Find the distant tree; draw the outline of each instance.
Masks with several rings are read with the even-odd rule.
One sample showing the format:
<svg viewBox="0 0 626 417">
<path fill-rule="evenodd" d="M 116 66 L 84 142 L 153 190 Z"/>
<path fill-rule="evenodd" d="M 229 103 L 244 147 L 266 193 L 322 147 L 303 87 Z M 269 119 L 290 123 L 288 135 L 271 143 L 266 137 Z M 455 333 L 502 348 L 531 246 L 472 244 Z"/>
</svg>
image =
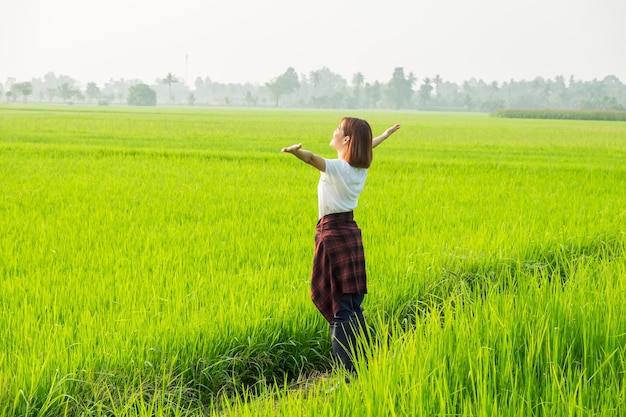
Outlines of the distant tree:
<svg viewBox="0 0 626 417">
<path fill-rule="evenodd" d="M 364 83 L 364 75 L 360 72 L 353 74 L 352 83 L 354 87 L 353 91 L 352 102 L 353 107 L 359 108 L 361 104 L 361 88 Z"/>
<path fill-rule="evenodd" d="M 463 105 L 466 111 L 470 111 L 473 110 L 474 104 L 474 97 L 476 94 L 476 81 L 477 80 L 473 79 L 468 81 L 464 81 L 462 87 L 463 101 Z"/>
<path fill-rule="evenodd" d="M 56 96 L 58 92 L 58 89 L 54 88 L 48 88 L 46 89 L 46 93 L 49 102 L 52 102 Z"/>
<path fill-rule="evenodd" d="M 440 95 L 440 88 L 443 81 L 441 77 L 437 74 L 434 78 L 433 81 L 435 85 L 435 88 L 437 99 Z"/>
<path fill-rule="evenodd" d="M 16 82 L 11 85 L 10 91 L 11 95 L 10 96 L 12 100 L 13 101 L 17 101 L 19 98 L 21 94 L 21 83 Z"/>
<path fill-rule="evenodd" d="M 65 82 L 59 86 L 57 90 L 59 95 L 62 99 L 64 103 L 65 103 L 75 95 L 76 91 L 71 83 Z"/>
<path fill-rule="evenodd" d="M 90 104 L 92 100 L 96 100 L 100 98 L 101 94 L 101 92 L 99 88 L 96 83 L 92 82 L 89 82 L 86 87 L 85 94 L 90 102 Z"/>
<path fill-rule="evenodd" d="M 75 89 L 72 97 L 76 99 L 76 100 L 80 102 L 84 102 L 85 98 L 85 96 L 81 90 L 77 89 Z"/>
<path fill-rule="evenodd" d="M 102 97 L 111 102 L 119 101 L 119 103 L 127 102 L 127 96 L 130 86 L 142 83 L 141 81 L 132 82 L 122 79 L 117 80 L 111 79 L 108 83 L 107 81 L 101 91 Z"/>
<path fill-rule="evenodd" d="M 378 107 L 378 103 L 381 102 L 383 85 L 378 81 L 376 81 L 372 84 L 366 83 L 365 88 L 365 96 L 366 102 L 368 107 L 374 107 L 374 108 Z"/>
<path fill-rule="evenodd" d="M 197 90 L 201 90 L 205 87 L 205 83 L 203 79 L 202 78 L 198 76 L 195 81 L 194 84 L 195 89 Z"/>
<path fill-rule="evenodd" d="M 11 77 L 7 79 L 5 87 L 5 96 L 7 100 L 7 101 L 11 101 L 15 99 L 15 95 L 12 91 L 12 85 L 16 83 L 16 79 L 12 77 Z"/>
<path fill-rule="evenodd" d="M 317 101 L 317 90 L 321 82 L 321 74 L 320 70 L 314 70 L 316 71 L 311 71 L 309 75 L 309 79 L 311 83 L 313 86 L 313 92 L 312 101 L 315 102 Z"/>
<path fill-rule="evenodd" d="M 531 97 L 533 98 L 532 103 L 532 107 L 539 108 L 548 108 L 548 99 L 550 95 L 552 86 L 552 80 L 546 80 L 542 77 L 537 77 L 530 82 L 530 87 L 529 92 Z"/>
<path fill-rule="evenodd" d="M 417 94 L 418 94 L 418 99 L 421 105 L 424 105 L 430 100 L 432 91 L 434 87 L 430 84 L 432 84 L 432 80 L 428 77 L 424 78 L 423 83 L 420 87 Z"/>
<path fill-rule="evenodd" d="M 561 75 L 555 77 L 555 81 L 554 81 L 551 95 L 550 100 L 551 105 L 563 109 L 570 107 L 569 102 L 568 93 L 565 78 Z"/>
<path fill-rule="evenodd" d="M 147 85 L 142 83 L 138 83 L 130 87 L 128 91 L 127 101 L 129 106 L 156 106 L 156 92 L 151 88 Z"/>
<path fill-rule="evenodd" d="M 418 80 L 416 76 L 415 76 L 413 72 L 409 72 L 409 73 L 406 77 L 406 79 L 410 88 L 412 89 L 415 84 L 416 84 Z"/>
<path fill-rule="evenodd" d="M 410 101 L 413 94 L 412 87 L 416 80 L 411 72 L 407 78 L 405 75 L 402 67 L 395 67 L 392 77 L 387 86 L 387 96 L 397 110 L 405 106 Z"/>
<path fill-rule="evenodd" d="M 352 82 L 355 87 L 359 87 L 363 86 L 364 82 L 364 77 L 362 73 L 360 72 L 358 72 L 353 75 Z"/>
<path fill-rule="evenodd" d="M 11 85 L 11 90 L 13 99 L 16 100 L 21 96 L 25 103 L 28 98 L 33 92 L 33 86 L 31 82 L 21 82 L 19 83 L 15 83 Z"/>
<path fill-rule="evenodd" d="M 300 85 L 297 73 L 295 72 L 294 68 L 290 67 L 281 75 L 275 78 L 271 82 L 265 83 L 275 101 L 275 106 L 278 107 L 280 97 L 291 93 L 298 89 Z"/>
<path fill-rule="evenodd" d="M 168 103 L 171 103 L 172 101 L 171 85 L 178 82 L 179 80 L 170 73 L 168 73 L 166 77 L 161 82 L 168 85 Z"/>
<path fill-rule="evenodd" d="M 620 105 L 615 97 L 604 96 L 601 100 L 582 100 L 579 105 L 579 108 L 583 110 L 603 110 L 624 111 L 624 106 Z"/>
<path fill-rule="evenodd" d="M 57 77 L 56 76 L 54 72 L 49 72 L 44 75 L 43 79 L 44 83 L 47 87 L 56 87 L 58 83 Z"/>
<path fill-rule="evenodd" d="M 248 107 L 251 107 L 256 105 L 257 103 L 257 98 L 252 95 L 251 91 L 248 90 L 245 94 L 244 99 L 244 101 Z"/>
<path fill-rule="evenodd" d="M 312 105 L 316 107 L 333 108 L 344 106 L 351 103 L 346 93 L 347 81 L 340 75 L 331 71 L 328 67 L 324 67 L 311 73 L 312 78 L 311 80 L 314 85 L 315 93 L 311 100 Z"/>
</svg>

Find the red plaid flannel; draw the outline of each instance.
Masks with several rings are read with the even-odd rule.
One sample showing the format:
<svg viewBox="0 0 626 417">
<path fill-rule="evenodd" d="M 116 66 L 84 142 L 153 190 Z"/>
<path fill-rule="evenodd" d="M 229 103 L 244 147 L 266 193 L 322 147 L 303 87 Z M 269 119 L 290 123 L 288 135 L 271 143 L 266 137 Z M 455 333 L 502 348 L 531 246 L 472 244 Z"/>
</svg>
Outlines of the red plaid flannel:
<svg viewBox="0 0 626 417">
<path fill-rule="evenodd" d="M 353 211 L 327 215 L 320 219 L 316 227 L 315 242 L 315 252 L 313 264 L 311 286 L 311 300 L 329 323 L 333 323 L 334 315 L 339 307 L 339 301 L 342 294 L 367 294 L 365 260 L 361 232 L 353 218 Z"/>
</svg>

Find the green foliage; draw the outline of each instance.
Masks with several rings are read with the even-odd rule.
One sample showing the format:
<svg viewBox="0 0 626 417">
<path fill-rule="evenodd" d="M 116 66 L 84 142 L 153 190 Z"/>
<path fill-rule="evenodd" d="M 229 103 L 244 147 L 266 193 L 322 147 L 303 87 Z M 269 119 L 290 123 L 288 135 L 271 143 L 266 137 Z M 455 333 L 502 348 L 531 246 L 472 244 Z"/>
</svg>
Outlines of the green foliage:
<svg viewBox="0 0 626 417">
<path fill-rule="evenodd" d="M 582 120 L 618 121 L 626 121 L 626 111 L 586 110 L 548 110 L 544 109 L 540 110 L 514 109 L 503 109 L 490 114 L 495 117 L 509 118 L 544 119 Z"/>
<path fill-rule="evenodd" d="M 15 83 L 11 85 L 11 91 L 15 100 L 22 95 L 24 101 L 26 101 L 28 97 L 32 94 L 33 90 L 33 86 L 31 82 L 18 82 L 20 83 Z"/>
<path fill-rule="evenodd" d="M 276 107 L 278 107 L 279 100 L 283 95 L 287 95 L 295 91 L 299 88 L 299 83 L 298 76 L 294 69 L 290 67 L 286 71 L 286 72 L 272 80 L 272 81 L 265 84 L 270 91 L 275 100 Z"/>
<path fill-rule="evenodd" d="M 405 108 L 411 99 L 413 94 L 412 88 L 415 82 L 415 76 L 411 73 L 407 76 L 405 76 L 403 68 L 397 67 L 394 71 L 392 77 L 387 86 L 387 94 L 390 101 L 396 109 Z"/>
<path fill-rule="evenodd" d="M 342 113 L 104 108 L 12 107 L 0 108 L 0 341 L 0 416 L 60 415 L 242 415 L 465 415 L 622 415 L 624 410 L 626 359 L 626 257 L 623 183 L 626 179 L 626 127 L 620 123 L 498 119 L 481 116 L 426 115 L 413 113 L 365 113 L 375 132 L 401 121 L 402 129 L 375 151 L 375 158 L 355 216 L 364 233 L 370 291 L 364 306 L 375 340 L 359 363 L 360 377 L 350 386 L 329 391 L 343 375 L 330 369 L 328 327 L 309 300 L 309 281 L 316 210 L 315 191 L 318 173 L 278 150 L 298 137 L 305 147 L 327 157 L 335 156 L 327 141 Z"/>
<path fill-rule="evenodd" d="M 146 84 L 140 83 L 130 87 L 128 93 L 127 99 L 128 105 L 133 106 L 156 106 L 156 92 Z"/>
<path fill-rule="evenodd" d="M 64 82 L 57 88 L 59 96 L 62 98 L 63 102 L 66 102 L 73 97 L 77 95 L 78 91 L 71 82 Z"/>
<path fill-rule="evenodd" d="M 101 92 L 98 86 L 94 82 L 90 82 L 89 84 L 88 82 L 85 92 L 85 94 L 89 100 L 90 101 L 99 99 L 101 96 Z"/>
<path fill-rule="evenodd" d="M 168 85 L 168 103 L 171 103 L 173 100 L 171 89 L 172 84 L 179 82 L 179 80 L 170 73 L 168 73 L 166 77 L 161 82 Z M 189 103 L 192 104 L 193 106 L 193 103 Z"/>
</svg>

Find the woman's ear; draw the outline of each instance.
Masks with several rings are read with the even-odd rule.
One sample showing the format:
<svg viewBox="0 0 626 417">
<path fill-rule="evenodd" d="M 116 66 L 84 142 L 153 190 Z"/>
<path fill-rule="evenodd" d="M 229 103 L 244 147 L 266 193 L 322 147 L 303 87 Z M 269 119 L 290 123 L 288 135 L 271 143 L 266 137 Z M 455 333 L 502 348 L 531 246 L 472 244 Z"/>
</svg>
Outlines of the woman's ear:
<svg viewBox="0 0 626 417">
<path fill-rule="evenodd" d="M 350 141 L 351 137 L 350 139 L 350 136 L 345 136 L 343 140 L 343 143 L 346 144 Z"/>
</svg>

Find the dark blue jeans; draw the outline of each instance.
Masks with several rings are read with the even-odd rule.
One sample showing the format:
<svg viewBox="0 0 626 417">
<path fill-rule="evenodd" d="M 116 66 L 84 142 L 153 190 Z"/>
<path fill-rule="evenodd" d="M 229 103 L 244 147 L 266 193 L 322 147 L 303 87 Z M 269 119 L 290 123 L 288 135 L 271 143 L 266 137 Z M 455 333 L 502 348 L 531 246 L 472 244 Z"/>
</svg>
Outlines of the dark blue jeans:
<svg viewBox="0 0 626 417">
<path fill-rule="evenodd" d="M 364 294 L 343 294 L 340 299 L 340 305 L 339 310 L 334 314 L 334 323 L 343 323 L 357 319 L 359 323 L 363 323 L 363 311 L 361 304 L 364 299 Z"/>
<path fill-rule="evenodd" d="M 365 327 L 365 321 L 361 304 L 364 298 L 363 294 L 342 294 L 340 301 L 340 305 L 339 309 L 334 316 L 334 320 L 330 327 L 330 333 L 334 359 L 341 361 L 339 362 L 350 372 L 355 372 L 355 368 L 352 355 L 357 353 L 358 347 L 357 340 L 360 334 L 364 334 L 367 342 L 367 335 Z"/>
</svg>

